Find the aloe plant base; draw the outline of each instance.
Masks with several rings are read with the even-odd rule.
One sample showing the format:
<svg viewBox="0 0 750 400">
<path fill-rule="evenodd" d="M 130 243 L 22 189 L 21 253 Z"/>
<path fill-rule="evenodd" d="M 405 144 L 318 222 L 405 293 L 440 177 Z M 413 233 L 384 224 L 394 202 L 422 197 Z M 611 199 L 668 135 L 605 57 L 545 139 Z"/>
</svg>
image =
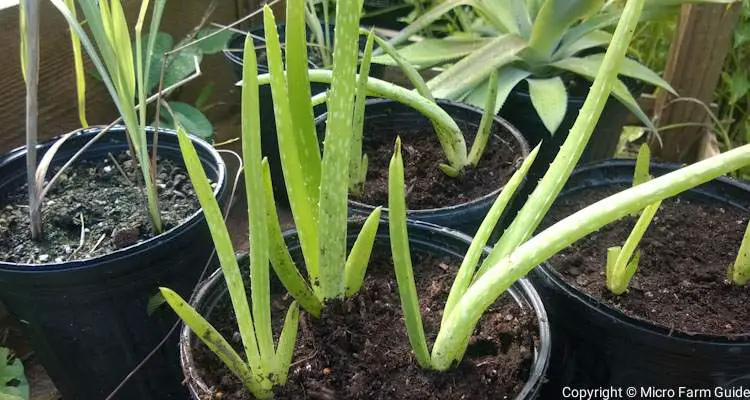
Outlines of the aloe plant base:
<svg viewBox="0 0 750 400">
<path fill-rule="evenodd" d="M 549 339 L 544 311 L 534 290 L 526 280 L 520 281 L 504 296 L 472 342 L 467 358 L 461 366 L 444 374 L 421 370 L 413 359 L 403 325 L 390 258 L 386 223 L 382 223 L 365 285 L 360 294 L 344 302 L 330 304 L 319 321 L 303 314 L 297 348 L 287 384 L 277 392 L 277 398 L 295 398 L 315 392 L 324 398 L 432 398 L 436 399 L 471 398 L 498 398 L 535 399 L 546 371 Z M 440 310 L 460 259 L 468 247 L 467 237 L 448 232 L 442 228 L 417 223 L 409 226 L 411 245 L 420 253 L 417 276 L 426 306 L 434 310 Z M 241 384 L 235 377 L 217 374 L 218 358 L 206 365 L 206 357 L 216 357 L 201 350 L 195 337 L 186 328 L 182 333 L 180 349 L 183 368 L 194 399 L 202 399 L 220 390 L 224 399 L 242 398 Z M 230 329 L 224 335 L 231 335 L 236 328 L 230 319 L 231 311 L 222 312 L 221 302 L 227 303 L 227 291 L 221 275 L 217 272 L 195 298 L 199 311 L 225 315 Z M 293 255 L 301 256 L 295 232 L 289 232 L 286 237 Z M 359 224 L 351 223 L 349 240 L 354 240 Z M 434 312 L 427 321 L 439 323 L 439 312 Z"/>
<path fill-rule="evenodd" d="M 150 316 L 148 312 L 149 299 L 157 293 L 160 285 L 171 286 L 187 297 L 193 290 L 214 247 L 202 214 L 199 209 L 177 226 L 162 234 L 121 249 L 83 260 L 42 264 L 27 264 L 0 262 L 0 298 L 12 314 L 23 322 L 36 357 L 43 365 L 65 399 L 101 399 L 106 397 L 165 336 L 177 319 L 170 309 L 158 309 Z M 186 395 L 180 381 L 176 349 L 177 335 L 175 333 L 167 343 L 120 391 L 116 399 L 182 399 Z M 0 159 L 0 199 L 21 185 L 25 176 L 25 150 L 17 150 Z M 106 134 L 83 154 L 82 159 L 99 161 L 128 149 L 124 132 L 120 127 Z M 216 193 L 221 201 L 227 193 L 225 165 L 217 152 L 204 142 L 196 140 L 205 168 L 217 184 Z M 159 135 L 159 157 L 181 163 L 176 134 L 162 130 Z M 90 129 L 69 139 L 58 152 L 59 159 L 66 160 L 100 130 Z M 50 143 L 40 145 L 40 152 L 47 151 Z"/>
<path fill-rule="evenodd" d="M 402 136 L 406 168 L 407 218 L 455 229 L 473 235 L 476 231 L 504 185 L 529 153 L 529 147 L 520 133 L 502 118 L 495 117 L 488 146 L 477 167 L 466 172 L 465 176 L 454 178 L 448 176 L 439 169 L 439 164 L 446 161 L 432 125 L 428 119 L 409 107 L 390 100 L 368 98 L 365 109 L 363 153 L 369 157 L 367 177 L 364 183 L 364 195 L 350 194 L 349 208 L 351 214 L 363 217 L 369 215 L 376 206 L 387 206 L 387 187 L 388 165 L 396 135 Z M 446 100 L 438 100 L 438 104 L 449 113 L 463 131 L 469 146 L 472 142 L 482 116 L 482 111 L 471 106 Z M 327 115 L 322 115 L 315 121 L 321 138 Z"/>
<path fill-rule="evenodd" d="M 600 251 L 591 252 L 592 247 L 617 232 L 617 225 L 605 228 L 550 260 L 550 264 L 539 267 L 531 274 L 549 311 L 557 346 L 553 351 L 553 380 L 558 380 L 554 386 L 577 385 L 599 386 L 638 385 L 662 387 L 728 387 L 740 385 L 750 363 L 750 337 L 747 330 L 747 308 L 748 288 L 730 286 L 725 277 L 726 266 L 716 258 L 720 254 L 732 260 L 732 253 L 739 245 L 750 207 L 750 186 L 728 179 L 720 178 L 685 193 L 679 202 L 666 200 L 641 244 L 642 256 L 629 292 L 618 298 L 602 290 L 598 295 L 589 273 Z M 613 190 L 630 185 L 634 168 L 633 161 L 617 160 L 582 167 L 573 174 L 551 215 L 585 195 L 601 190 Z M 650 168 L 659 176 L 678 167 L 656 164 Z M 726 234 L 736 229 L 736 239 Z M 667 275 L 673 275 L 670 283 L 663 280 Z M 604 263 L 596 266 L 604 272 Z M 577 267 L 572 264 L 575 260 L 581 260 Z M 712 215 L 722 217 L 710 221 Z M 662 260 L 656 265 L 650 260 Z M 719 302 L 722 295 L 728 300 Z"/>
</svg>

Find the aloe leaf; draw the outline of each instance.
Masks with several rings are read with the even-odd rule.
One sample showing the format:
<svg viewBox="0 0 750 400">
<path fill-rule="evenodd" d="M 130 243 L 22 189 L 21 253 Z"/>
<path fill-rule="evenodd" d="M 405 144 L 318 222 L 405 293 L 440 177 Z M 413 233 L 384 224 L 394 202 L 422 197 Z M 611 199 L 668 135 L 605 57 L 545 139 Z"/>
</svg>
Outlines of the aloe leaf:
<svg viewBox="0 0 750 400">
<path fill-rule="evenodd" d="M 261 143 L 260 112 L 256 54 L 252 36 L 247 35 L 244 43 L 243 76 L 243 85 L 241 97 L 241 119 L 242 151 L 249 223 L 250 257 L 252 312 L 255 323 L 260 357 L 268 372 L 276 370 L 270 307 L 269 243 L 265 196 L 261 195 L 264 189 L 261 161 L 262 157 Z"/>
<path fill-rule="evenodd" d="M 636 161 L 634 174 L 633 181 L 633 187 L 638 185 L 646 182 L 651 179 L 649 171 L 650 149 L 648 145 L 645 143 L 640 146 Z"/>
<path fill-rule="evenodd" d="M 658 130 L 649 117 L 641 109 L 636 100 L 622 81 L 618 80 L 612 88 L 612 95 L 616 98 L 632 112 L 647 127 L 654 132 L 658 132 Z M 551 64 L 552 66 L 575 73 L 589 80 L 594 79 L 600 67 L 601 63 L 597 63 L 592 60 L 584 61 L 580 61 L 586 59 L 578 58 L 569 58 L 563 60 L 557 61 Z"/>
<path fill-rule="evenodd" d="M 610 268 L 611 274 L 606 277 L 607 287 L 613 294 L 620 295 L 626 291 L 630 281 L 636 269 L 640 253 L 633 257 L 637 247 L 659 208 L 662 201 L 658 201 L 645 208 L 619 252 L 614 265 Z"/>
<path fill-rule="evenodd" d="M 541 145 L 537 145 L 527 157 L 503 188 L 480 225 L 462 262 L 450 291 L 443 313 L 443 323 L 451 312 L 453 308 L 467 290 L 473 278 L 484 249 L 501 216 L 512 199 L 517 189 L 525 180 L 529 170 L 537 156 Z"/>
<path fill-rule="evenodd" d="M 227 286 L 248 361 L 254 371 L 262 370 L 255 330 L 240 269 L 235 255 L 230 236 L 227 229 L 219 206 L 196 151 L 187 133 L 178 124 L 177 133 L 180 147 L 188 174 L 206 219 Z"/>
<path fill-rule="evenodd" d="M 518 53 L 525 47 L 526 43 L 522 38 L 516 35 L 503 35 L 494 39 L 485 46 L 462 59 L 428 82 L 428 86 L 435 97 L 453 99 L 465 93 L 487 78 L 492 71 L 516 61 Z"/>
<path fill-rule="evenodd" d="M 423 97 L 434 100 L 431 93 L 422 77 L 410 62 L 403 57 L 401 55 L 391 44 L 375 35 L 374 39 L 383 51 L 393 59 L 415 88 Z"/>
<path fill-rule="evenodd" d="M 170 306 L 180 318 L 203 343 L 237 376 L 256 398 L 263 399 L 272 397 L 270 382 L 264 380 L 258 371 L 253 371 L 242 359 L 233 348 L 210 323 L 198 314 L 196 310 L 183 300 L 180 295 L 168 288 L 159 287 L 161 294 Z"/>
<path fill-rule="evenodd" d="M 284 179 L 295 224 L 298 230 L 308 275 L 311 281 L 315 282 L 319 280 L 319 241 L 317 229 L 318 225 L 315 200 L 311 197 L 304 177 L 307 172 L 304 167 L 300 158 L 300 150 L 297 145 L 296 133 L 284 71 L 280 44 L 274 15 L 270 7 L 264 6 L 264 21 L 267 58 L 274 109 L 277 135 Z"/>
<path fill-rule="evenodd" d="M 425 39 L 397 49 L 399 56 L 410 64 L 417 68 L 428 68 L 462 58 L 467 55 L 487 44 L 491 39 L 487 38 L 463 37 L 448 37 L 440 39 Z M 399 65 L 398 61 L 386 51 L 386 47 L 379 44 L 386 53 L 373 58 L 372 62 L 381 64 L 392 65 Z M 389 42 L 389 47 L 393 47 Z"/>
<path fill-rule="evenodd" d="M 396 46 L 407 41 L 412 36 L 427 28 L 434 22 L 455 8 L 461 6 L 473 3 L 473 0 L 446 0 L 436 4 L 415 20 L 390 40 L 391 45 Z"/>
<path fill-rule="evenodd" d="M 367 218 L 348 256 L 345 268 L 345 283 L 346 289 L 345 296 L 350 297 L 359 291 L 363 284 L 372 249 L 375 241 L 380 221 L 382 207 L 377 207 Z"/>
<path fill-rule="evenodd" d="M 560 48 L 557 49 L 554 56 L 555 59 L 562 59 L 575 56 L 577 54 L 582 51 L 599 47 L 607 47 L 612 39 L 612 34 L 603 30 L 593 30 L 574 42 L 570 43 L 563 43 Z"/>
<path fill-rule="evenodd" d="M 545 79 L 527 79 L 531 101 L 540 118 L 549 132 L 553 134 L 556 132 L 563 120 L 567 110 L 567 102 L 568 98 L 567 91 L 563 82 L 560 77 Z"/>
<path fill-rule="evenodd" d="M 366 42 L 365 49 L 360 66 L 358 79 L 357 83 L 352 132 L 352 138 L 350 146 L 349 161 L 349 192 L 357 194 L 361 194 L 364 189 L 364 183 L 366 175 L 366 163 L 363 159 L 362 154 L 362 147 L 365 113 L 365 103 L 367 96 L 366 84 L 368 79 L 372 54 L 374 37 L 374 32 L 370 31 Z"/>
<path fill-rule="evenodd" d="M 529 42 L 530 47 L 534 49 L 539 53 L 547 56 L 551 55 L 555 47 L 559 44 L 559 40 L 571 25 L 600 9 L 604 0 L 546 0 L 543 4 L 535 20 Z"/>
<path fill-rule="evenodd" d="M 305 172 L 303 176 L 309 197 L 316 200 L 319 196 L 319 191 L 321 172 L 321 156 L 317 133 L 315 129 L 313 110 L 311 102 L 311 91 L 308 73 L 308 56 L 304 9 L 305 0 L 288 0 L 286 10 L 286 63 L 289 104 L 293 112 L 291 113 L 299 157 Z M 317 208 L 313 208 L 312 213 L 317 214 Z M 319 23 L 315 26 L 320 27 Z M 317 205 L 313 202 L 313 206 Z"/>
<path fill-rule="evenodd" d="M 278 370 L 277 374 L 278 384 L 282 385 L 286 384 L 288 373 L 291 363 L 297 338 L 300 314 L 298 304 L 293 301 L 286 315 L 280 336 L 276 354 L 276 361 L 278 366 Z"/>
<path fill-rule="evenodd" d="M 630 58 L 626 58 L 623 62 L 619 71 L 620 74 L 626 76 L 649 83 L 666 90 L 676 96 L 680 96 L 673 87 L 658 74 L 642 64 Z M 603 54 L 594 54 L 583 58 L 585 60 L 589 60 L 596 65 L 600 65 L 604 56 Z"/>
<path fill-rule="evenodd" d="M 323 299 L 343 298 L 345 292 L 344 281 L 344 270 L 346 254 L 346 241 L 348 182 L 348 164 L 357 77 L 359 16 L 361 12 L 361 5 L 359 1 L 338 1 L 336 5 L 336 16 L 334 37 L 333 68 L 330 95 L 327 103 L 329 108 L 323 152 L 319 206 L 319 220 L 320 279 L 317 283 Z"/>
<path fill-rule="evenodd" d="M 498 69 L 498 79 L 494 113 L 497 114 L 504 104 L 511 92 L 518 84 L 522 80 L 531 75 L 529 71 L 509 65 Z M 487 93 L 489 93 L 489 81 L 485 81 L 472 91 L 465 100 L 468 103 L 480 108 L 485 106 L 487 101 Z"/>
<path fill-rule="evenodd" d="M 477 133 L 469 155 L 469 161 L 473 166 L 477 165 L 482 155 L 489 140 L 492 125 L 496 113 L 494 111 L 497 98 L 498 82 L 497 71 L 493 71 L 490 76 L 488 83 L 488 91 L 486 95 L 486 101 L 483 108 L 484 109 Z"/>
<path fill-rule="evenodd" d="M 736 258 L 731 270 L 731 279 L 733 283 L 740 286 L 745 285 L 750 281 L 750 223 L 748 223 L 744 237 L 741 244 Z"/>
<path fill-rule="evenodd" d="M 314 316 L 319 317 L 323 306 L 309 285 L 296 266 L 287 248 L 279 222 L 274 200 L 270 172 L 267 159 L 263 159 L 264 194 L 266 201 L 267 222 L 270 241 L 270 259 L 275 272 L 281 282 L 288 292 L 299 304 L 306 311 Z"/>
<path fill-rule="evenodd" d="M 429 351 L 427 345 L 420 313 L 419 301 L 415 285 L 408 238 L 405 198 L 404 171 L 400 138 L 397 138 L 394 153 L 389 166 L 389 188 L 388 192 L 389 222 L 389 228 L 391 247 L 394 266 L 408 337 L 418 363 L 423 369 L 431 366 Z"/>
</svg>

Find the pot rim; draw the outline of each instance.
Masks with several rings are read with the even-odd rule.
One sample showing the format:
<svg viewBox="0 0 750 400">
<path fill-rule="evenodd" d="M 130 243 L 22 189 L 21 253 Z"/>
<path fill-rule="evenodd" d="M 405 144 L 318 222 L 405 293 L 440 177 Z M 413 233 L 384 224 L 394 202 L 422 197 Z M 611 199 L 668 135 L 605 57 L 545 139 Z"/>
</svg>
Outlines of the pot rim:
<svg viewBox="0 0 750 400">
<path fill-rule="evenodd" d="M 520 279 L 513 285 L 507 291 L 521 307 L 530 307 L 536 317 L 539 332 L 539 343 L 535 348 L 533 366 L 522 389 L 514 399 L 519 400 L 538 392 L 544 382 L 550 361 L 552 343 L 550 326 L 546 310 L 538 293 L 530 281 L 525 277 Z M 195 364 L 192 352 L 192 343 L 195 338 L 187 324 L 181 323 L 179 345 L 180 363 L 188 389 L 194 399 L 201 399 L 202 394 L 212 393 L 211 389 L 201 377 Z M 410 230 L 414 229 L 424 232 L 436 233 L 464 243 L 468 246 L 471 242 L 472 238 L 468 235 L 452 229 L 419 221 L 406 220 Z M 200 285 L 190 303 L 197 309 L 199 303 L 203 302 L 223 276 L 221 268 L 219 268 Z M 285 238 L 296 234 L 296 229 L 291 229 L 284 233 Z M 362 219 L 350 220 L 350 223 L 362 224 Z M 380 220 L 380 226 L 387 225 L 387 221 Z M 528 302 L 525 306 L 519 297 Z M 490 248 L 486 247 L 484 251 L 486 255 Z M 377 236 L 382 238 L 386 234 Z"/>
<path fill-rule="evenodd" d="M 196 211 L 187 217 L 176 226 L 155 236 L 126 247 L 101 255 L 84 259 L 67 261 L 59 263 L 52 262 L 43 264 L 15 263 L 0 261 L 0 271 L 23 273 L 33 273 L 62 271 L 81 270 L 94 267 L 101 262 L 117 258 L 135 256 L 148 251 L 159 244 L 165 237 L 183 234 L 188 228 L 204 220 L 203 211 L 200 207 Z M 218 173 L 216 181 L 216 187 L 212 190 L 216 198 L 226 187 L 227 175 L 225 162 L 216 149 L 202 139 L 193 135 L 188 135 L 196 150 L 205 152 L 210 157 L 210 161 L 217 167 Z M 11 162 L 26 157 L 26 146 L 20 146 L 0 157 L 0 168 Z M 79 130 L 68 139 L 68 143 L 77 138 L 92 137 L 103 129 L 102 127 L 92 127 Z M 159 135 L 166 135 L 172 137 L 177 141 L 177 133 L 174 129 L 158 128 Z M 124 134 L 127 128 L 122 125 L 114 125 L 107 134 Z M 61 136 L 57 136 L 36 146 L 40 148 L 61 138 Z M 150 126 L 145 128 L 147 133 L 153 133 L 156 129 Z"/>
<path fill-rule="evenodd" d="M 500 193 L 504 189 L 504 185 L 491 192 L 466 202 L 442 207 L 418 209 L 406 209 L 407 215 L 411 218 L 419 218 L 420 216 L 429 215 L 433 216 L 444 214 L 449 214 L 461 209 L 470 207 L 487 202 L 492 202 Z M 528 156 L 530 152 L 530 146 L 520 131 L 511 124 L 505 119 L 496 114 L 494 117 L 494 123 L 502 126 L 516 141 L 520 148 L 521 157 L 524 161 Z M 477 113 L 480 117 L 484 113 L 480 108 L 464 103 L 446 99 L 436 99 L 437 103 L 442 106 L 454 107 L 465 111 Z M 383 98 L 366 99 L 365 106 L 389 103 L 396 103 L 412 111 L 412 109 L 394 100 Z M 376 206 L 349 199 L 347 204 L 372 212 Z M 324 122 L 327 117 L 327 111 L 315 119 L 316 126 Z M 388 214 L 388 208 L 382 205 L 382 213 Z"/>
<path fill-rule="evenodd" d="M 564 293 L 580 302 L 592 313 L 611 319 L 618 320 L 618 323 L 627 324 L 632 328 L 648 334 L 673 338 L 699 344 L 705 344 L 734 346 L 741 345 L 743 341 L 750 346 L 750 333 L 727 335 L 720 335 L 701 333 L 692 333 L 669 328 L 653 323 L 647 319 L 631 316 L 568 283 L 549 261 L 541 264 L 535 269 Z M 635 160 L 615 159 L 589 163 L 577 169 L 573 174 L 610 167 L 627 167 L 635 165 Z M 731 186 L 746 191 L 750 196 L 750 184 L 723 176 L 708 182 L 717 182 L 721 185 Z M 674 163 L 652 163 L 651 169 L 672 170 L 680 169 L 681 165 Z M 693 188 L 685 192 L 701 193 L 705 196 L 709 195 L 697 188 Z M 574 189 L 564 190 L 558 198 L 572 193 Z M 740 208 L 737 206 L 725 201 L 726 206 Z M 606 184 L 591 186 L 592 187 L 608 186 Z M 580 191 L 584 188 L 575 188 Z"/>
</svg>

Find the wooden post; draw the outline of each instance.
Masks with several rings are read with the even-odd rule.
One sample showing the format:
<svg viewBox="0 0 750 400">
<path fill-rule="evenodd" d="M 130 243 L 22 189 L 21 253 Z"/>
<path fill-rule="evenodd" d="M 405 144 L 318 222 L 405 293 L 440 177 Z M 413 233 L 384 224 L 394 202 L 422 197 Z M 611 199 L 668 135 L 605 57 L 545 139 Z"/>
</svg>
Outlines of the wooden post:
<svg viewBox="0 0 750 400">
<path fill-rule="evenodd" d="M 741 7 L 740 2 L 733 5 L 701 5 L 693 4 L 683 5 L 675 39 L 672 43 L 669 57 L 664 76 L 682 97 L 693 97 L 708 105 L 712 102 L 714 92 L 720 78 L 724 59 L 730 50 L 732 35 L 737 24 Z M 702 127 L 689 127 L 661 132 L 661 144 L 655 136 L 651 137 L 650 144 L 655 156 L 666 160 L 687 163 L 697 161 L 700 153 L 701 144 L 711 140 L 713 133 Z M 677 102 L 667 106 L 675 97 L 666 93 L 657 98 L 654 111 L 657 117 L 659 126 L 690 122 L 703 123 L 708 122 L 708 115 L 703 107 L 698 104 L 687 102 Z"/>
</svg>

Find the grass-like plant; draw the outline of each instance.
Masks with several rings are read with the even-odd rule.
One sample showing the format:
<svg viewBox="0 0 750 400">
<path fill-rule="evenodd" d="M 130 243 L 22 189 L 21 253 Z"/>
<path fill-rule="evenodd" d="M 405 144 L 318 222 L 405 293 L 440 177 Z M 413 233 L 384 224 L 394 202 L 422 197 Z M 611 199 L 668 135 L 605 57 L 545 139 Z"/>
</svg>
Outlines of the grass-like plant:
<svg viewBox="0 0 750 400">
<path fill-rule="evenodd" d="M 630 281 L 636 272 L 641 254 L 637 247 L 659 208 L 662 202 L 658 201 L 645 208 L 642 212 L 633 214 L 639 217 L 623 246 L 608 247 L 606 266 L 606 286 L 614 295 L 622 295 L 627 289 Z M 633 179 L 633 187 L 653 179 L 649 172 L 650 151 L 647 144 L 641 144 L 636 161 Z"/>
<path fill-rule="evenodd" d="M 628 0 L 590 92 L 569 135 L 548 171 L 511 224 L 478 269 L 478 257 L 470 252 L 460 268 L 449 295 L 439 331 L 431 352 L 427 352 L 424 337 L 418 317 L 418 302 L 413 289 L 413 278 L 409 276 L 410 266 L 403 211 L 398 205 L 403 194 L 403 178 L 400 174 L 399 151 L 395 153 L 391 168 L 390 200 L 392 209 L 390 213 L 392 249 L 407 327 L 415 353 L 421 365 L 440 371 L 445 370 L 461 361 L 470 337 L 478 321 L 491 304 L 509 287 L 535 267 L 572 243 L 612 222 L 726 173 L 750 164 L 750 144 L 637 185 L 587 207 L 560 221 L 532 237 L 534 233 L 570 175 L 588 140 L 614 84 L 634 29 L 642 11 L 645 0 Z M 479 234 L 488 235 L 484 230 L 493 224 L 483 224 Z M 481 238 L 471 245 L 481 248 L 484 244 Z M 504 197 L 513 188 L 506 188 L 499 196 Z M 493 218 L 489 215 L 485 222 Z"/>
<path fill-rule="evenodd" d="M 79 0 L 78 5 L 82 11 L 91 34 L 93 41 L 84 30 L 82 23 L 78 21 L 71 1 L 57 0 L 50 0 L 67 21 L 72 33 L 78 39 L 93 63 L 99 76 L 107 89 L 123 120 L 134 157 L 140 168 L 147 199 L 148 211 L 154 232 L 161 233 L 163 229 L 153 171 L 155 160 L 151 159 L 148 149 L 146 130 L 147 123 L 146 104 L 148 87 L 147 80 L 152 66 L 151 57 L 144 57 L 143 54 L 152 54 L 159 26 L 166 0 L 155 0 L 150 22 L 150 28 L 144 49 L 142 33 L 150 2 L 146 0 L 141 3 L 133 39 L 131 37 L 121 0 Z M 135 43 L 135 52 L 131 44 Z"/>
</svg>

